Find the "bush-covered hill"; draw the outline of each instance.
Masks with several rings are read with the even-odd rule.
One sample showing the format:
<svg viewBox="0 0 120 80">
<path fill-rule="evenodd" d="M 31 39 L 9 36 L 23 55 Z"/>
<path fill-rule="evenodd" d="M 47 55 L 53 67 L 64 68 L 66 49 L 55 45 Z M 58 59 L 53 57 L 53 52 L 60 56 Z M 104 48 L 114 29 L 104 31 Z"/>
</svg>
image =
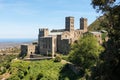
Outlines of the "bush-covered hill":
<svg viewBox="0 0 120 80">
<path fill-rule="evenodd" d="M 106 29 L 103 27 L 103 22 L 105 21 L 105 17 L 104 16 L 100 16 L 102 17 L 97 18 L 93 23 L 89 25 L 88 30 L 91 31 L 98 31 Z M 101 25 L 101 23 L 102 23 L 102 24 Z"/>
<path fill-rule="evenodd" d="M 79 78 L 79 76 L 77 75 L 70 69 L 69 68 L 67 64 L 68 63 L 58 62 L 54 62 L 55 60 L 53 59 L 49 60 L 45 60 L 31 61 L 27 61 L 16 59 L 15 60 L 16 56 L 14 55 L 2 55 L 4 56 L 0 56 L 1 60 L 0 58 L 0 80 L 2 79 L 11 80 L 75 80 Z"/>
<path fill-rule="evenodd" d="M 11 62 L 11 66 L 8 71 L 11 75 L 9 79 L 7 80 L 67 80 L 65 79 L 69 80 L 73 80 L 77 78 L 77 76 L 65 65 L 67 64 L 63 64 L 60 62 L 54 62 L 53 60 L 49 60 L 33 61 L 26 61 L 16 60 Z"/>
</svg>

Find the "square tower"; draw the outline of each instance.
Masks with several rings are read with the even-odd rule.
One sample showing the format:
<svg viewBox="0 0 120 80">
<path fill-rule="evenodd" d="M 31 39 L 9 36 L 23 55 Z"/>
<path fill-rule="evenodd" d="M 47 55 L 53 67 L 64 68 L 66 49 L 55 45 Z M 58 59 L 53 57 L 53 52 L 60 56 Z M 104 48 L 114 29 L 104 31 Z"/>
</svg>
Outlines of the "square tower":
<svg viewBox="0 0 120 80">
<path fill-rule="evenodd" d="M 39 48 L 41 44 L 40 41 L 41 37 L 45 37 L 49 35 L 49 30 L 46 28 L 41 28 L 40 30 L 39 28 L 38 40 L 38 46 Z M 40 50 L 37 51 L 40 52 Z"/>
<path fill-rule="evenodd" d="M 37 36 L 42 37 L 48 36 L 49 32 L 50 31 L 46 28 L 41 28 L 43 29 L 39 29 L 39 35 Z"/>
<path fill-rule="evenodd" d="M 80 18 L 80 29 L 83 30 L 85 31 L 83 32 L 87 32 L 87 18 Z"/>
<path fill-rule="evenodd" d="M 66 17 L 65 20 L 65 30 L 68 31 L 74 31 L 74 17 L 70 16 L 68 17 Z"/>
</svg>

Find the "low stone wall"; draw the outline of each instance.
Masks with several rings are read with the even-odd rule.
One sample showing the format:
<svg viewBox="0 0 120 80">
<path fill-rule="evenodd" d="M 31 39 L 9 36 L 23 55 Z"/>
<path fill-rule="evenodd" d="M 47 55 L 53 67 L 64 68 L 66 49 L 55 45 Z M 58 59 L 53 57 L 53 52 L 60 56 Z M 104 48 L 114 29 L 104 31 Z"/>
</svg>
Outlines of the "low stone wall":
<svg viewBox="0 0 120 80">
<path fill-rule="evenodd" d="M 44 59 L 48 60 L 53 58 L 51 57 L 40 57 L 38 58 L 24 58 L 23 60 L 27 61 L 31 61 L 40 60 L 46 60 Z"/>
</svg>

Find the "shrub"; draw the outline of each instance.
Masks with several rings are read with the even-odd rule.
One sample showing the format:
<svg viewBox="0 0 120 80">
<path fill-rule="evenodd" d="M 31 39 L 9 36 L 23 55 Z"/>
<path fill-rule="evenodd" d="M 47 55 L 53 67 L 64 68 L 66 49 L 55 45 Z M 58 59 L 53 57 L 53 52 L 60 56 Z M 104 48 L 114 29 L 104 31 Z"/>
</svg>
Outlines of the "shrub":
<svg viewBox="0 0 120 80">
<path fill-rule="evenodd" d="M 30 70 L 30 66 L 28 66 L 28 70 Z"/>
<path fill-rule="evenodd" d="M 60 62 L 61 61 L 61 57 L 60 56 L 56 56 L 55 60 L 53 61 L 56 62 Z"/>
<path fill-rule="evenodd" d="M 33 76 L 30 76 L 29 80 L 35 80 Z"/>
<path fill-rule="evenodd" d="M 24 73 L 25 77 L 27 75 L 28 71 L 29 70 L 25 70 Z"/>
<path fill-rule="evenodd" d="M 0 74 L 4 74 L 6 72 L 6 68 L 5 67 L 1 67 Z"/>
<path fill-rule="evenodd" d="M 43 74 L 41 73 L 39 73 L 36 80 L 40 80 L 43 76 Z"/>
<path fill-rule="evenodd" d="M 18 73 L 18 77 L 21 79 L 23 79 L 24 75 L 24 72 L 23 71 L 19 71 Z"/>
<path fill-rule="evenodd" d="M 7 70 L 8 69 L 10 68 L 10 64 L 6 64 L 5 66 Z"/>
<path fill-rule="evenodd" d="M 68 56 L 67 55 L 63 55 L 62 58 L 64 60 L 68 61 Z"/>
</svg>

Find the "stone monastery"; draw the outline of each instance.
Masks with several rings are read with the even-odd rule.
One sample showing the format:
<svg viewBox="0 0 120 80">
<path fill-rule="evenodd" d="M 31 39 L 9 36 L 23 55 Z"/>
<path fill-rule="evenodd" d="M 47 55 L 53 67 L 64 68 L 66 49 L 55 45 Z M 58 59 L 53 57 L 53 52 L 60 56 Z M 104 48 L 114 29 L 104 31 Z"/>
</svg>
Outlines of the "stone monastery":
<svg viewBox="0 0 120 80">
<path fill-rule="evenodd" d="M 39 28 L 38 41 L 37 43 L 34 43 L 30 45 L 21 45 L 21 54 L 35 54 L 33 53 L 47 55 L 49 54 L 54 55 L 57 51 L 58 53 L 67 54 L 69 52 L 70 48 L 70 44 L 71 44 L 78 40 L 80 36 L 81 37 L 83 34 L 83 33 L 87 32 L 87 19 L 85 18 L 80 18 L 80 25 L 79 29 L 76 29 L 75 31 L 74 26 L 74 17 L 70 16 L 68 17 L 66 17 L 65 20 L 65 29 L 52 30 L 49 32 L 50 31 L 46 28 L 40 29 Z M 101 40 L 102 42 L 101 37 L 101 33 L 97 32 L 91 32 L 98 38 L 98 42 L 101 43 L 102 43 Z"/>
</svg>

